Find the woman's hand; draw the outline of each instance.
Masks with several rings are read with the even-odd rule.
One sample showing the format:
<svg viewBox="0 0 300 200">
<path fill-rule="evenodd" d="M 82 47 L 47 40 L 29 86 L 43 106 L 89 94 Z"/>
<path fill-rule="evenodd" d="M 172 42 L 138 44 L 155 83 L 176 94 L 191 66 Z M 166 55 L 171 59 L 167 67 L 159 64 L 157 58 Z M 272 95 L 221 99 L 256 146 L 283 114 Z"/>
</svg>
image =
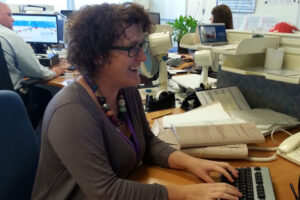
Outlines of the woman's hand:
<svg viewBox="0 0 300 200">
<path fill-rule="evenodd" d="M 229 164 L 225 162 L 221 162 L 206 160 L 205 159 L 191 158 L 192 160 L 188 163 L 187 164 L 186 170 L 192 173 L 196 176 L 200 178 L 204 181 L 208 183 L 214 183 L 214 180 L 209 176 L 210 172 L 218 172 L 222 174 L 231 182 L 233 182 L 233 180 L 229 172 L 235 177 L 238 177 L 238 171 L 233 167 Z"/>
<path fill-rule="evenodd" d="M 222 198 L 220 199 L 238 200 L 239 197 L 242 197 L 242 195 L 238 190 L 238 189 L 228 184 L 222 183 L 207 183 L 205 184 L 196 184 L 192 185 L 176 186 L 166 186 L 168 191 L 168 196 L 170 200 L 186 200 L 184 199 L 191 200 L 210 200 L 217 199 Z"/>
<path fill-rule="evenodd" d="M 181 186 L 167 186 L 168 194 L 170 199 L 178 199 L 182 200 L 189 199 L 189 200 L 198 199 L 202 200 L 203 199 L 207 200 L 216 199 L 220 198 L 233 200 L 237 199 L 242 196 L 238 189 L 231 185 L 224 183 L 214 183 L 214 180 L 208 175 L 214 171 L 223 174 L 229 181 L 234 182 L 230 174 L 231 172 L 234 177 L 238 177 L 238 171 L 232 166 L 225 162 L 220 162 L 201 159 L 196 158 L 179 151 L 175 151 L 168 157 L 169 166 L 174 169 L 178 169 L 185 170 L 190 172 L 201 179 L 206 183 L 202 184 L 198 184 Z"/>
<path fill-rule="evenodd" d="M 238 177 L 238 171 L 233 167 L 227 163 L 225 162 L 209 161 L 211 160 L 200 159 L 190 156 L 182 152 L 178 151 L 172 153 L 169 157 L 169 164 L 171 168 L 185 170 L 190 172 L 204 181 L 208 183 L 214 183 L 214 180 L 210 177 L 209 176 L 210 172 L 218 172 L 224 175 L 229 181 L 233 182 L 233 180 L 229 172 L 235 177 Z"/>
</svg>

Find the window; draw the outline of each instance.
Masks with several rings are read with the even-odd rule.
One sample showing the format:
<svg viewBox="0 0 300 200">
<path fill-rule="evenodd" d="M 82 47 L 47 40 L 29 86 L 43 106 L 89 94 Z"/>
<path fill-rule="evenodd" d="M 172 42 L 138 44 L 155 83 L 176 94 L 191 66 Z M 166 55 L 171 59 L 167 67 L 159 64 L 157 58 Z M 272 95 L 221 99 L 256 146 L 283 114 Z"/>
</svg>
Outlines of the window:
<svg viewBox="0 0 300 200">
<path fill-rule="evenodd" d="M 31 5 L 44 5 L 42 4 L 49 5 L 53 5 L 55 11 L 66 10 L 67 8 L 67 0 L 51 0 L 50 2 L 46 2 L 41 0 L 21 0 L 23 1 L 17 0 L 6 0 L 6 3 L 9 4 L 22 4 L 22 5 L 26 4 Z"/>
<path fill-rule="evenodd" d="M 132 2 L 132 0 L 74 0 L 75 8 L 76 10 L 85 5 L 94 4 L 100 4 L 105 2 L 108 3 L 117 3 Z"/>
</svg>

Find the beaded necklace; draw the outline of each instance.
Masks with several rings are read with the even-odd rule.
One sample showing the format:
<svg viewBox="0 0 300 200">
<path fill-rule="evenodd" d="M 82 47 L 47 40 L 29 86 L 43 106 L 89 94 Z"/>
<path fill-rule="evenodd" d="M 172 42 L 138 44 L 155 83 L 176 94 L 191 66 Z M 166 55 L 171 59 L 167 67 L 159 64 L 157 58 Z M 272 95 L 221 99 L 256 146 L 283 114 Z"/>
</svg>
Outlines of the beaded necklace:
<svg viewBox="0 0 300 200">
<path fill-rule="evenodd" d="M 115 115 L 113 111 L 112 109 L 111 111 L 110 105 L 107 103 L 105 98 L 101 93 L 97 85 L 92 83 L 92 81 L 90 81 L 90 79 L 85 76 L 84 77 L 85 81 L 86 81 L 95 94 L 96 97 L 101 107 L 105 113 L 106 115 L 115 126 L 120 127 L 124 122 L 126 118 L 127 109 L 126 108 L 126 102 L 124 96 L 125 95 L 121 92 L 119 92 L 117 97 L 118 101 L 118 113 L 117 118 Z"/>
<path fill-rule="evenodd" d="M 113 114 L 113 111 L 109 108 L 109 104 L 106 103 L 106 100 L 100 92 L 97 85 L 93 84 L 87 76 L 83 76 L 85 80 L 88 84 L 91 89 L 92 89 L 96 96 L 98 101 L 106 115 L 111 121 L 115 126 L 120 127 L 125 121 L 128 125 L 130 130 L 130 136 L 125 135 L 122 131 L 118 129 L 118 133 L 124 138 L 135 151 L 136 153 L 135 163 L 134 165 L 136 166 L 140 164 L 140 158 L 141 152 L 140 145 L 135 132 L 133 125 L 127 112 L 126 105 L 126 103 L 123 92 L 119 92 L 118 97 L 118 103 L 119 107 L 118 112 L 118 118 L 120 119 L 116 119 Z"/>
</svg>

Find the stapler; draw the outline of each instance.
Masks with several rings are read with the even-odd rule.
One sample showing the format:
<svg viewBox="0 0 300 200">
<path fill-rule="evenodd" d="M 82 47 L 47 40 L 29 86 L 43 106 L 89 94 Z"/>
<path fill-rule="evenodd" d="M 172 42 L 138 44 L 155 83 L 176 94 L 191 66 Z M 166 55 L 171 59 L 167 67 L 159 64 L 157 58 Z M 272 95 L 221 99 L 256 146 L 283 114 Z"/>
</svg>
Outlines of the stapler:
<svg viewBox="0 0 300 200">
<path fill-rule="evenodd" d="M 156 98 L 151 95 L 147 95 L 146 98 L 145 111 L 147 112 L 151 112 L 175 107 L 175 94 L 174 92 L 166 91 L 162 91 L 164 92 L 160 92 L 160 93 Z"/>
</svg>

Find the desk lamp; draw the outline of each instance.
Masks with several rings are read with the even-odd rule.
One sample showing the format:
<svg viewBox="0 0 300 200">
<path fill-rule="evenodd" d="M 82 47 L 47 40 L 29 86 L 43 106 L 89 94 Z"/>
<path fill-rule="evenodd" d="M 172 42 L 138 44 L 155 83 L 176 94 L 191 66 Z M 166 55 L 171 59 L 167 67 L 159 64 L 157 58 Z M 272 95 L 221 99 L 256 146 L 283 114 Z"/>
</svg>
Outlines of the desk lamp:
<svg viewBox="0 0 300 200">
<path fill-rule="evenodd" d="M 140 71 L 144 76 L 146 74 L 154 76 L 159 70 L 159 78 L 158 76 L 159 84 L 159 89 L 156 94 L 156 98 L 151 95 L 146 95 L 145 111 L 150 112 L 158 110 L 166 109 L 175 107 L 175 93 L 168 91 L 168 83 L 167 62 L 166 64 L 168 50 L 172 47 L 172 42 L 169 32 L 160 32 L 151 34 L 148 36 L 149 42 L 149 47 L 147 53 L 146 51 L 147 58 L 146 62 L 142 63 Z"/>
<path fill-rule="evenodd" d="M 168 84 L 167 65 L 166 61 L 167 59 L 167 54 L 168 50 L 172 47 L 172 44 L 169 32 L 158 32 L 160 33 L 155 33 L 151 34 L 148 36 L 149 42 L 149 48 L 147 52 L 146 51 L 147 58 L 146 62 L 141 65 L 141 73 L 147 77 L 151 77 L 154 76 L 159 70 L 159 89 L 165 91 L 167 91 Z"/>
<path fill-rule="evenodd" d="M 201 51 L 196 51 L 194 55 L 194 59 L 196 64 L 197 64 L 197 67 L 202 67 L 201 75 L 201 79 L 204 86 L 204 88 L 211 88 L 209 87 L 208 78 L 208 69 L 210 65 L 211 67 L 211 50 L 199 50 Z"/>
<path fill-rule="evenodd" d="M 166 61 L 168 56 L 167 53 L 168 51 L 172 46 L 171 38 L 170 37 L 169 32 L 160 32 L 158 33 L 150 34 L 149 37 L 149 45 L 152 53 L 154 57 L 158 60 L 159 64 L 159 88 L 164 91 L 167 91 L 168 84 L 167 65 Z"/>
</svg>

